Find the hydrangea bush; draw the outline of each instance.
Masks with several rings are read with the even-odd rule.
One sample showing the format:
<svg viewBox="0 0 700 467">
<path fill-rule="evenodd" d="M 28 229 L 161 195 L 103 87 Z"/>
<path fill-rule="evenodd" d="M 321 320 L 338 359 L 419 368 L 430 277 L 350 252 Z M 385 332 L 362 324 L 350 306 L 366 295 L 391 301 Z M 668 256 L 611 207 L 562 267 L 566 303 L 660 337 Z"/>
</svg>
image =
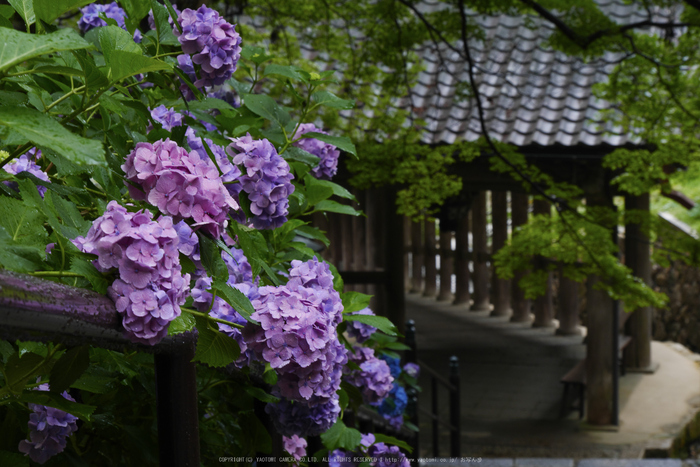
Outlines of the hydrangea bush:
<svg viewBox="0 0 700 467">
<path fill-rule="evenodd" d="M 65 455 L 55 462 L 88 465 L 157 464 L 152 356 L 140 351 L 178 333 L 196 334 L 203 465 L 215 464 L 225 444 L 228 453 L 245 456 L 268 449 L 270 439 L 252 406 L 259 398 L 290 455 L 299 463 L 306 454 L 306 437 L 320 435 L 327 453 L 339 449 L 395 455 L 398 449 L 387 440 L 360 446 L 360 432 L 343 422 L 343 414 L 369 402 L 380 408 L 396 391 L 389 365 L 379 357 L 401 348 L 393 324 L 368 310 L 369 296 L 345 291 L 335 268 L 304 245 L 300 238 L 327 245 L 325 234 L 309 222 L 313 213 L 334 212 L 359 215 L 346 201 L 353 196 L 333 182 L 342 148 L 345 157 L 357 157 L 351 141 L 321 127 L 312 110 L 324 106 L 331 112 L 350 106 L 325 89 L 334 74 L 282 65 L 262 47 L 244 43 L 244 31 L 207 6 L 180 10 L 166 2 L 116 2 L 71 8 L 72 2 L 25 3 L 13 20 L 25 22 L 26 32 L 14 30 L 0 18 L 0 41 L 17 49 L 14 58 L 0 58 L 0 89 L 7 98 L 0 109 L 3 139 L 0 149 L 0 267 L 104 294 L 113 300 L 123 333 L 134 345 L 123 349 L 0 340 L 0 363 L 22 377 L 6 371 L 0 387 L 0 414 L 5 432 L 18 434 L 0 446 L 0 455 L 22 456 L 40 463 Z M 139 26 L 148 23 L 151 29 L 140 33 Z M 227 366 L 235 378 L 220 370 Z"/>
</svg>

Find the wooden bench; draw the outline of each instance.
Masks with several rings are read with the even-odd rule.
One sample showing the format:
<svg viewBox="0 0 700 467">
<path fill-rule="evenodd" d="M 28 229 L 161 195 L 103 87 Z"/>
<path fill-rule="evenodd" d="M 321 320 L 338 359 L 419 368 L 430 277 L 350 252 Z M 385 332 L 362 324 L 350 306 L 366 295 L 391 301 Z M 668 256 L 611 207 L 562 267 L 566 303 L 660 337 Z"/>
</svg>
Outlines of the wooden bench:
<svg viewBox="0 0 700 467">
<path fill-rule="evenodd" d="M 586 371 L 586 358 L 578 362 L 573 368 L 562 377 L 560 381 L 564 386 L 560 417 L 564 418 L 571 406 L 568 401 L 573 392 L 575 398 L 574 400 L 578 399 L 579 419 L 582 419 L 584 415 L 585 403 Z M 625 367 L 622 355 L 624 350 L 630 343 L 632 339 L 630 336 L 620 335 L 618 341 L 618 357 L 620 368 L 620 375 L 625 376 Z"/>
</svg>

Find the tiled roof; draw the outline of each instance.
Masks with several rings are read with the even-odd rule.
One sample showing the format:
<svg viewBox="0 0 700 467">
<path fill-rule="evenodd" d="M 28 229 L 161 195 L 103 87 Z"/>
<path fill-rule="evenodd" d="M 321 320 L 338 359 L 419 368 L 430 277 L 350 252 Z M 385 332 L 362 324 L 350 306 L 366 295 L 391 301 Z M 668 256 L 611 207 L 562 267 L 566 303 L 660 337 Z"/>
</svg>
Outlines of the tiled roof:
<svg viewBox="0 0 700 467">
<path fill-rule="evenodd" d="M 546 41 L 554 31 L 554 26 L 539 17 L 502 15 L 488 16 L 471 13 L 468 21 L 480 24 L 484 31 L 484 40 L 470 42 L 474 67 L 474 74 L 483 103 L 487 128 L 493 139 L 519 146 L 540 145 L 586 146 L 640 144 L 640 139 L 603 119 L 602 111 L 611 107 L 610 103 L 594 97 L 592 90 L 593 85 L 605 81 L 617 62 L 624 58 L 621 53 L 607 53 L 602 57 L 586 62 L 548 47 Z M 398 98 L 397 107 L 411 109 L 414 116 L 427 122 L 422 139 L 427 144 L 453 143 L 461 140 L 472 141 L 480 138 L 481 132 L 475 99 L 456 97 L 458 83 L 469 83 L 468 64 L 459 54 L 444 44 L 427 43 L 416 51 L 425 64 L 411 95 Z M 648 19 L 647 12 L 618 0 L 595 0 L 605 15 L 622 25 Z M 675 11 L 655 7 L 652 13 L 655 20 L 666 20 L 677 15 Z M 432 11 L 445 5 L 432 0 L 424 0 L 420 7 L 423 12 Z M 302 46 L 307 57 L 322 59 L 322 55 Z"/>
</svg>

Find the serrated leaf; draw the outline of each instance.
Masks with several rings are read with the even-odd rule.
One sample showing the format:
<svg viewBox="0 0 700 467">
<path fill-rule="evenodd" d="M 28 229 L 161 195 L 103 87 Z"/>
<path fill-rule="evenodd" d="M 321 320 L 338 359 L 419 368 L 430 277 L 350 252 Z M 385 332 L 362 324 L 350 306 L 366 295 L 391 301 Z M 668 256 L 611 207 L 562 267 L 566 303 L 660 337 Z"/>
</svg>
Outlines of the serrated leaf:
<svg viewBox="0 0 700 467">
<path fill-rule="evenodd" d="M 142 55 L 142 51 L 139 45 L 134 42 L 133 37 L 128 32 L 117 26 L 112 26 L 108 26 L 99 28 L 98 37 L 99 43 L 106 62 L 109 65 L 112 53 L 116 51 L 122 51 Z"/>
<path fill-rule="evenodd" d="M 38 18 L 47 23 L 51 23 L 61 15 L 67 12 L 84 6 L 93 2 L 93 0 L 33 0 L 35 13 Z"/>
<path fill-rule="evenodd" d="M 208 365 L 214 367 L 223 367 L 235 361 L 240 356 L 240 349 L 236 341 L 230 337 L 220 332 L 210 329 L 208 320 L 205 318 L 196 317 L 198 336 L 194 360 Z"/>
<path fill-rule="evenodd" d="M 264 72 L 264 76 L 268 76 L 275 75 L 290 79 L 296 81 L 302 80 L 302 78 L 294 66 L 289 66 L 274 64 L 270 64 L 265 68 Z"/>
<path fill-rule="evenodd" d="M 273 56 L 267 54 L 262 47 L 252 46 L 243 46 L 242 48 L 241 55 L 244 59 L 249 60 L 258 65 L 259 65 L 273 58 Z"/>
<path fill-rule="evenodd" d="M 78 380 L 73 383 L 70 387 L 84 391 L 91 392 L 97 394 L 104 394 L 110 390 L 110 387 L 116 379 L 110 376 L 95 374 L 91 373 L 90 369 L 82 375 Z"/>
<path fill-rule="evenodd" d="M 95 291 L 101 294 L 106 294 L 109 283 L 105 277 L 98 271 L 92 263 L 81 258 L 73 257 L 70 263 L 70 271 L 81 275 L 89 281 Z"/>
<path fill-rule="evenodd" d="M 330 188 L 333 192 L 334 195 L 344 198 L 354 200 L 355 196 L 346 189 L 336 183 L 332 182 L 328 180 L 321 180 L 309 175 L 308 174 L 305 178 L 306 183 L 310 185 L 318 185 Z"/>
<path fill-rule="evenodd" d="M 88 368 L 90 363 L 89 346 L 84 344 L 83 346 L 73 348 L 65 352 L 52 367 L 49 378 L 50 382 L 50 391 L 54 393 L 59 394 L 68 389 Z"/>
<path fill-rule="evenodd" d="M 309 206 L 314 206 L 318 203 L 322 201 L 326 200 L 332 196 L 333 192 L 332 188 L 321 185 L 313 184 L 306 187 L 306 196 L 307 202 Z"/>
<path fill-rule="evenodd" d="M 301 236 L 314 240 L 320 241 L 322 243 L 327 247 L 330 245 L 330 241 L 327 237 L 321 230 L 316 227 L 308 226 L 301 226 L 296 228 L 296 232 Z"/>
<path fill-rule="evenodd" d="M 325 200 L 321 201 L 315 205 L 315 210 L 318 211 L 332 212 L 356 216 L 360 216 L 362 213 L 358 211 L 349 205 L 344 205 L 332 200 Z"/>
<path fill-rule="evenodd" d="M 254 113 L 275 123 L 281 128 L 285 128 L 291 119 L 290 115 L 270 97 L 268 95 L 260 94 L 246 94 L 244 97 L 244 105 Z"/>
<path fill-rule="evenodd" d="M 264 263 L 261 256 L 263 253 L 267 253 L 268 249 L 266 241 L 260 232 L 241 225 L 236 222 L 232 223 L 232 227 L 238 239 L 238 243 L 252 267 L 253 271 L 253 277 L 258 277 L 261 267 L 261 263 Z"/>
<path fill-rule="evenodd" d="M 36 391 L 26 391 L 19 396 L 18 400 L 22 402 L 43 405 L 56 408 L 64 411 L 84 420 L 89 421 L 92 414 L 97 407 L 69 401 L 60 395 L 42 391 Z"/>
<path fill-rule="evenodd" d="M 100 141 L 85 138 L 69 131 L 55 120 L 36 110 L 28 108 L 0 106 L 0 125 L 6 126 L 14 133 L 20 136 L 20 140 L 24 142 L 31 142 L 38 146 L 46 147 L 54 150 L 76 164 L 99 165 L 106 165 L 103 146 Z"/>
<path fill-rule="evenodd" d="M 198 231 L 198 237 L 200 249 L 200 256 L 202 264 L 209 276 L 210 276 L 217 280 L 228 281 L 228 270 L 221 256 L 221 253 L 214 242 L 208 237 Z"/>
<path fill-rule="evenodd" d="M 280 155 L 287 160 L 293 160 L 301 162 L 308 165 L 313 168 L 317 166 L 320 162 L 320 158 L 302 149 L 295 146 L 290 146 Z"/>
<path fill-rule="evenodd" d="M 363 309 L 369 307 L 371 296 L 363 293 L 353 291 L 349 291 L 342 294 L 343 313 L 350 313 L 358 311 Z"/>
<path fill-rule="evenodd" d="M 168 328 L 168 335 L 174 335 L 189 331 L 190 331 L 194 328 L 196 323 L 194 316 L 188 313 L 182 312 L 180 316 L 171 321 Z"/>
<path fill-rule="evenodd" d="M 28 27 L 36 22 L 33 1 L 31 0 L 8 0 L 8 1 L 25 22 Z"/>
<path fill-rule="evenodd" d="M 169 64 L 163 61 L 144 56 L 140 53 L 133 53 L 119 50 L 115 50 L 110 54 L 109 65 L 111 72 L 110 78 L 114 81 L 119 81 L 123 79 L 134 75 L 156 71 L 165 70 L 171 71 L 173 67 Z"/>
<path fill-rule="evenodd" d="M 150 9 L 150 5 L 147 1 L 141 0 L 121 0 L 120 3 L 124 8 L 129 18 L 130 19 L 135 22 L 139 22 L 146 16 L 147 16 Z"/>
<path fill-rule="evenodd" d="M 355 449 L 361 443 L 361 433 L 357 430 L 346 426 L 342 420 L 338 420 L 329 430 L 322 434 L 320 436 L 323 443 L 326 448 L 331 451 L 341 448 L 351 451 Z"/>
<path fill-rule="evenodd" d="M 46 246 L 48 235 L 43 225 L 44 221 L 44 216 L 39 212 L 31 208 L 31 204 L 11 198 L 3 197 L 0 200 L 0 226 L 2 226 L 10 237 L 11 241 L 24 246 Z M 38 197 L 38 193 L 32 182 L 24 181 L 30 185 Z"/>
<path fill-rule="evenodd" d="M 11 392 L 20 393 L 30 378 L 35 378 L 40 371 L 45 360 L 44 357 L 32 352 L 26 352 L 20 356 L 18 352 L 10 356 L 5 366 L 4 377 L 5 375 L 5 383 Z"/>
<path fill-rule="evenodd" d="M 25 61 L 31 58 L 46 54 L 67 50 L 84 49 L 92 46 L 77 34 L 74 30 L 67 28 L 59 30 L 50 34 L 40 35 L 29 34 L 5 28 L 0 28 L 0 72 L 8 69 L 17 64 Z"/>
<path fill-rule="evenodd" d="M 164 2 L 172 19 L 176 27 L 181 34 L 183 31 L 182 27 L 179 22 L 178 19 L 178 15 L 176 11 L 174 9 L 171 2 L 168 0 L 164 0 Z"/>
<path fill-rule="evenodd" d="M 269 394 L 262 389 L 257 387 L 251 386 L 245 386 L 245 392 L 255 398 L 263 402 L 270 403 L 275 403 L 280 401 L 279 398 Z"/>
<path fill-rule="evenodd" d="M 344 314 L 344 321 L 354 321 L 363 323 L 372 326 L 385 333 L 392 336 L 396 336 L 398 333 L 396 328 L 390 320 L 385 317 L 379 316 L 366 315 L 348 314 Z"/>
<path fill-rule="evenodd" d="M 248 321 L 254 324 L 259 324 L 250 317 L 255 311 L 249 299 L 241 292 L 224 281 L 217 278 L 213 281 L 212 286 L 218 293 L 220 297 L 233 307 L 236 312 L 237 312 Z"/>
<path fill-rule="evenodd" d="M 355 101 L 343 99 L 338 97 L 329 91 L 322 90 L 312 93 L 312 100 L 319 105 L 323 105 L 327 107 L 338 109 L 352 109 L 355 105 Z"/>
<path fill-rule="evenodd" d="M 166 7 L 154 0 L 150 0 L 151 7 L 158 36 L 158 41 L 162 44 L 177 44 L 179 43 L 173 33 L 169 21 L 170 16 Z M 140 0 L 139 4 L 146 3 Z"/>
<path fill-rule="evenodd" d="M 353 155 L 357 158 L 356 148 L 350 139 L 351 138 L 334 136 L 316 132 L 308 132 L 303 135 L 302 138 L 313 138 L 333 145 L 339 149 L 349 153 Z"/>
</svg>

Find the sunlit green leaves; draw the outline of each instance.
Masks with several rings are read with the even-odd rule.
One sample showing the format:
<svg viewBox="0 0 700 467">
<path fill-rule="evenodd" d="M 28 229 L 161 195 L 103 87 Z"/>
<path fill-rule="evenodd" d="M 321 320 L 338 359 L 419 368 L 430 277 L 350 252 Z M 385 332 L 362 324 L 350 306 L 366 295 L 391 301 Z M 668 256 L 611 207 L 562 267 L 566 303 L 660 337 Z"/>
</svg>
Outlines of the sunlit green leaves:
<svg viewBox="0 0 700 467">
<path fill-rule="evenodd" d="M 33 0 L 34 11 L 37 17 L 46 23 L 51 23 L 61 15 L 67 12 L 84 6 L 93 2 L 90 0 Z"/>
<path fill-rule="evenodd" d="M 61 29 L 55 32 L 44 35 L 37 35 L 25 33 L 5 28 L 0 28 L 0 72 L 4 71 L 28 59 L 46 54 L 62 51 L 90 48 L 90 44 L 83 39 L 73 29 Z"/>
</svg>

